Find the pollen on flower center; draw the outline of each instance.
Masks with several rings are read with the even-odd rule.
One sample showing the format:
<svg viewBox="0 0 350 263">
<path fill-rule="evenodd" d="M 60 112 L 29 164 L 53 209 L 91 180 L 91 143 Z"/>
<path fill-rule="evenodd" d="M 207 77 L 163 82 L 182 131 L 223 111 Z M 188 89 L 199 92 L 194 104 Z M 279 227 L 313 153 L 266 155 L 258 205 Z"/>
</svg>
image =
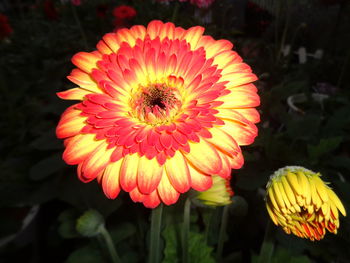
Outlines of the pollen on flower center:
<svg viewBox="0 0 350 263">
<path fill-rule="evenodd" d="M 164 84 L 152 84 L 147 87 L 143 87 L 135 94 L 133 96 L 130 103 L 133 111 L 133 115 L 140 120 L 153 125 L 164 123 L 171 120 L 178 112 L 181 107 L 181 102 L 180 97 L 178 92 L 175 88 L 171 88 Z"/>
</svg>

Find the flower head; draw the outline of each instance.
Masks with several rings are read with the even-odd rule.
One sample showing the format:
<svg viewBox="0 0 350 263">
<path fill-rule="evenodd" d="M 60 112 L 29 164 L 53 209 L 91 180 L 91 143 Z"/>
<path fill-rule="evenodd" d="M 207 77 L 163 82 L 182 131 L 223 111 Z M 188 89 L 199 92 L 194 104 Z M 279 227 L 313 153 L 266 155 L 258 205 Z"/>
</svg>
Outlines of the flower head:
<svg viewBox="0 0 350 263">
<path fill-rule="evenodd" d="M 67 109 L 63 114 L 56 130 L 58 138 L 65 139 L 65 150 L 62 158 L 69 164 L 78 166 L 78 176 L 85 183 L 97 178 L 108 198 L 116 198 L 121 189 L 129 193 L 133 201 L 142 203 L 147 207 L 155 207 L 161 202 L 170 205 L 178 200 L 180 193 L 185 193 L 191 188 L 198 191 L 204 191 L 212 187 L 212 174 L 229 179 L 232 169 L 239 169 L 243 164 L 243 157 L 239 145 L 250 145 L 258 133 L 254 123 L 259 122 L 259 114 L 254 107 L 260 105 L 256 87 L 251 82 L 257 79 L 250 69 L 232 49 L 232 43 L 226 40 L 216 40 L 203 34 L 204 29 L 200 27 L 193 27 L 187 30 L 162 21 L 153 21 L 147 26 L 134 26 L 130 29 L 121 29 L 114 33 L 106 34 L 97 45 L 97 50 L 89 53 L 81 52 L 72 57 L 72 62 L 78 67 L 67 77 L 79 87 L 58 93 L 59 98 L 82 101 Z"/>
<path fill-rule="evenodd" d="M 76 6 L 80 6 L 81 4 L 81 0 L 71 0 L 71 3 Z"/>
<path fill-rule="evenodd" d="M 113 16 L 115 17 L 114 21 L 114 25 L 116 28 L 116 30 L 127 26 L 130 20 L 134 18 L 137 14 L 136 10 L 133 7 L 125 5 L 121 5 L 113 9 Z"/>
<path fill-rule="evenodd" d="M 207 8 L 213 3 L 214 3 L 215 0 L 190 0 L 190 3 L 197 6 L 197 7 L 202 8 Z"/>
<path fill-rule="evenodd" d="M 271 177 L 267 185 L 267 189 L 266 204 L 268 212 L 271 218 L 276 225 L 281 225 L 284 231 L 288 234 L 292 233 L 297 236 L 303 238 L 308 238 L 313 241 L 322 239 L 326 233 L 326 229 L 330 232 L 336 234 L 339 226 L 339 216 L 338 209 L 345 217 L 346 213 L 344 208 L 338 197 L 326 183 L 322 181 L 320 173 L 315 173 L 302 167 L 294 166 L 287 166 L 276 171 Z"/>
<path fill-rule="evenodd" d="M 219 176 L 214 175 L 212 178 L 213 182 L 212 183 L 212 187 L 205 191 L 201 192 L 197 192 L 196 197 L 197 200 L 208 206 L 222 206 L 230 204 L 232 202 L 231 199 L 234 193 L 230 185 L 230 178 L 225 178 L 225 179 Z"/>
<path fill-rule="evenodd" d="M 13 30 L 8 21 L 8 17 L 2 14 L 0 14 L 0 40 L 1 40 L 11 35 L 13 31 Z"/>
<path fill-rule="evenodd" d="M 113 10 L 113 14 L 116 19 L 125 20 L 129 20 L 135 17 L 137 13 L 136 14 L 136 10 L 132 7 L 127 5 L 121 5 L 119 6 L 114 8 Z"/>
<path fill-rule="evenodd" d="M 179 2 L 189 2 L 193 5 L 195 5 L 200 8 L 207 8 L 213 3 L 214 3 L 215 0 L 179 0 Z M 167 4 L 171 1 L 173 0 L 156 0 L 159 2 L 165 3 Z"/>
</svg>

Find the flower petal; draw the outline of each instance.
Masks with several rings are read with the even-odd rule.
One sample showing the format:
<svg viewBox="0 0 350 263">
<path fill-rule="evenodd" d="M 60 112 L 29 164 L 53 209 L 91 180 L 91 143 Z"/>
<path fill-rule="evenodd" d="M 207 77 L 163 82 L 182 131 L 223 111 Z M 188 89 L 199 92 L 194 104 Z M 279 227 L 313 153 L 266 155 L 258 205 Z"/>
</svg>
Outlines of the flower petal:
<svg viewBox="0 0 350 263">
<path fill-rule="evenodd" d="M 134 189 L 129 192 L 130 198 L 135 202 L 143 202 L 145 198 L 146 195 L 142 194 L 136 186 Z"/>
<path fill-rule="evenodd" d="M 190 43 L 192 51 L 193 50 L 195 50 L 197 46 L 198 42 L 202 36 L 204 31 L 204 28 L 199 26 L 195 26 L 188 29 L 183 37 L 188 43 Z"/>
<path fill-rule="evenodd" d="M 103 171 L 110 161 L 110 157 L 113 151 L 113 149 L 108 149 L 108 144 L 104 142 L 99 146 L 92 152 L 89 155 L 85 160 L 81 169 L 82 169 L 82 175 L 85 179 L 89 180 L 92 178 L 96 178 L 101 171 Z"/>
<path fill-rule="evenodd" d="M 260 115 L 258 111 L 254 108 L 242 108 L 238 109 L 234 109 L 234 111 L 240 114 L 246 119 L 252 122 L 253 123 L 259 123 L 260 121 Z"/>
<path fill-rule="evenodd" d="M 147 34 L 149 35 L 150 39 L 154 39 L 159 36 L 159 32 L 160 32 L 163 26 L 163 22 L 162 22 L 158 20 L 154 20 L 150 22 L 147 27 Z"/>
<path fill-rule="evenodd" d="M 220 128 L 226 132 L 226 133 L 231 135 L 236 141 L 239 145 L 249 145 L 253 143 L 257 134 L 257 128 L 254 126 L 256 125 L 252 126 L 243 125 L 239 123 L 229 120 L 225 120 L 225 125 Z"/>
<path fill-rule="evenodd" d="M 225 96 L 220 97 L 219 100 L 225 102 L 219 107 L 222 108 L 228 109 L 241 108 L 256 107 L 260 105 L 260 99 L 258 95 L 255 90 L 256 90 L 255 86 L 252 84 L 248 84 L 250 85 L 246 85 L 239 87 L 238 87 L 231 89 L 231 93 Z"/>
<path fill-rule="evenodd" d="M 215 128 L 210 129 L 211 135 L 212 133 L 212 138 L 205 139 L 213 145 L 218 149 L 223 152 L 230 155 L 231 157 L 236 155 L 240 150 L 238 145 L 233 136 L 230 135 L 224 131 L 220 128 L 219 128 L 213 127 Z"/>
<path fill-rule="evenodd" d="M 137 184 L 139 189 L 141 193 L 145 194 L 149 194 L 153 192 L 157 187 L 162 177 L 163 173 L 163 166 L 162 166 L 158 163 L 156 158 L 149 160 L 146 156 L 142 156 L 139 160 L 137 174 Z"/>
<path fill-rule="evenodd" d="M 91 92 L 96 93 L 102 93 L 102 91 L 98 86 L 96 82 L 94 81 L 90 75 L 86 73 L 79 69 L 73 69 L 69 76 L 67 76 L 68 79 L 82 88 Z"/>
<path fill-rule="evenodd" d="M 88 155 L 104 142 L 95 140 L 95 134 L 79 134 L 74 137 L 67 143 L 66 148 L 63 154 L 63 160 L 68 164 L 72 165 L 80 163 L 85 159 L 87 155 Z"/>
<path fill-rule="evenodd" d="M 74 109 L 76 105 L 72 105 L 74 106 L 69 107 L 62 115 L 58 125 L 56 129 L 56 134 L 58 138 L 65 138 L 76 135 L 81 131 L 85 124 L 86 117 L 81 116 L 81 110 Z"/>
<path fill-rule="evenodd" d="M 107 197 L 111 199 L 115 199 L 118 195 L 120 191 L 120 185 L 119 181 L 120 169 L 122 164 L 122 160 L 119 160 L 119 161 L 111 163 L 105 168 L 102 179 L 102 187 L 104 192 Z"/>
<path fill-rule="evenodd" d="M 219 172 L 222 167 L 221 159 L 216 150 L 214 147 L 204 140 L 203 140 L 199 143 L 189 143 L 190 145 L 190 152 L 188 153 L 184 153 L 185 158 L 190 161 L 190 163 L 200 171 L 206 174 L 215 174 Z"/>
<path fill-rule="evenodd" d="M 137 154 L 134 154 L 130 155 L 126 155 L 123 160 L 120 171 L 120 182 L 121 186 L 124 191 L 129 192 L 134 189 L 137 185 L 137 175 L 138 165 L 140 158 Z"/>
<path fill-rule="evenodd" d="M 152 209 L 157 207 L 160 203 L 160 199 L 158 194 L 156 190 L 149 194 L 150 195 L 145 195 L 143 202 L 144 206 Z"/>
<path fill-rule="evenodd" d="M 102 58 L 96 54 L 98 53 L 90 53 L 84 52 L 80 52 L 76 54 L 75 54 L 72 59 L 73 64 L 75 65 L 82 70 L 87 73 L 91 73 L 92 69 L 97 68 L 97 62 Z"/>
<path fill-rule="evenodd" d="M 199 191 L 204 191 L 208 189 L 212 186 L 212 176 L 210 175 L 204 174 L 199 171 L 194 167 L 192 165 L 188 165 L 190 173 L 191 179 L 191 186 L 194 190 Z"/>
<path fill-rule="evenodd" d="M 157 190 L 159 195 L 161 199 L 164 204 L 169 205 L 176 203 L 180 195 L 181 194 L 177 191 L 175 189 L 171 183 L 170 182 L 166 173 L 164 173 L 158 186 Z"/>
<path fill-rule="evenodd" d="M 165 165 L 165 170 L 170 182 L 172 185 L 178 192 L 183 193 L 189 190 L 191 182 L 190 181 L 190 176 L 187 164 L 181 152 L 177 151 L 174 156 L 174 157 L 166 160 Z"/>
</svg>

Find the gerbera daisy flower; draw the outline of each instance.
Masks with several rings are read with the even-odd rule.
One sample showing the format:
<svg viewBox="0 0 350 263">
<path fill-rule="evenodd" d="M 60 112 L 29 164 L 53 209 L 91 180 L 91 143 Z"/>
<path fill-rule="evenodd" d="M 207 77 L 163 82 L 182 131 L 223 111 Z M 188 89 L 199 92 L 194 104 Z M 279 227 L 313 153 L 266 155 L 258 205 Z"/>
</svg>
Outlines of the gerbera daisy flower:
<svg viewBox="0 0 350 263">
<path fill-rule="evenodd" d="M 294 166 L 287 166 L 276 171 L 271 177 L 267 185 L 267 189 L 266 204 L 268 212 L 275 225 L 280 225 L 287 234 L 293 233 L 295 235 L 302 238 L 307 238 L 313 241 L 322 239 L 325 235 L 327 230 L 332 233 L 336 234 L 339 227 L 339 215 L 338 210 L 346 217 L 346 212 L 343 205 L 337 196 L 327 184 L 320 179 L 320 175 L 302 167 Z"/>
<path fill-rule="evenodd" d="M 85 183 L 97 178 L 108 198 L 116 198 L 121 189 L 129 193 L 133 201 L 142 203 L 147 207 L 155 208 L 161 202 L 169 206 L 178 200 L 180 193 L 185 193 L 191 188 L 198 191 L 204 191 L 212 187 L 212 175 L 229 178 L 232 170 L 241 168 L 243 161 L 240 145 L 250 145 L 258 133 L 255 124 L 259 121 L 259 114 L 255 108 L 260 103 L 256 87 L 250 83 L 257 79 L 249 67 L 232 48 L 232 43 L 226 40 L 214 40 L 211 36 L 203 35 L 204 28 L 196 26 L 186 30 L 171 23 L 152 21 L 146 27 L 137 25 L 129 29 L 121 29 L 114 33 L 106 34 L 97 45 L 97 50 L 89 53 L 83 52 L 75 54 L 71 61 L 78 67 L 67 77 L 79 87 L 58 93 L 59 98 L 82 101 L 68 108 L 63 114 L 56 130 L 58 138 L 65 139 L 65 150 L 62 158 L 70 165 L 78 165 L 78 176 Z"/>
</svg>

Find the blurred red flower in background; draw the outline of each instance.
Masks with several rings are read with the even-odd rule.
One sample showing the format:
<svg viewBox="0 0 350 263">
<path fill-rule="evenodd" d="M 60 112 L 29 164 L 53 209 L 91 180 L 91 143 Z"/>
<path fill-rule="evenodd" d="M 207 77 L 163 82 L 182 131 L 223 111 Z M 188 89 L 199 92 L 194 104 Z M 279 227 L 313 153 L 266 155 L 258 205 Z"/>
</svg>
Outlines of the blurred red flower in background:
<svg viewBox="0 0 350 263">
<path fill-rule="evenodd" d="M 210 6 L 215 0 L 179 0 L 179 2 L 189 2 L 194 5 L 197 5 L 197 7 L 202 8 L 206 8 Z M 173 0 L 158 0 L 158 2 L 168 3 Z"/>
<path fill-rule="evenodd" d="M 58 18 L 58 13 L 56 8 L 52 0 L 45 0 L 44 3 L 44 12 L 46 16 L 49 20 L 57 20 Z"/>
<path fill-rule="evenodd" d="M 1 40 L 9 36 L 13 31 L 13 30 L 8 21 L 8 17 L 2 14 L 0 14 L 0 40 Z"/>
<path fill-rule="evenodd" d="M 71 0 L 71 3 L 76 6 L 80 6 L 81 4 L 81 0 Z"/>
<path fill-rule="evenodd" d="M 114 24 L 116 28 L 115 29 L 123 28 L 128 26 L 128 22 L 136 16 L 137 14 L 136 10 L 132 7 L 127 5 L 121 5 L 119 6 L 114 8 L 112 13 L 115 18 L 114 23 Z"/>
<path fill-rule="evenodd" d="M 129 20 L 135 17 L 137 13 L 136 14 L 136 10 L 133 7 L 125 5 L 120 5 L 122 6 L 115 7 L 113 10 L 113 15 L 114 15 L 116 19 L 127 20 Z"/>
<path fill-rule="evenodd" d="M 190 0 L 190 2 L 191 4 L 196 5 L 200 8 L 206 8 L 210 6 L 215 0 Z"/>
</svg>

